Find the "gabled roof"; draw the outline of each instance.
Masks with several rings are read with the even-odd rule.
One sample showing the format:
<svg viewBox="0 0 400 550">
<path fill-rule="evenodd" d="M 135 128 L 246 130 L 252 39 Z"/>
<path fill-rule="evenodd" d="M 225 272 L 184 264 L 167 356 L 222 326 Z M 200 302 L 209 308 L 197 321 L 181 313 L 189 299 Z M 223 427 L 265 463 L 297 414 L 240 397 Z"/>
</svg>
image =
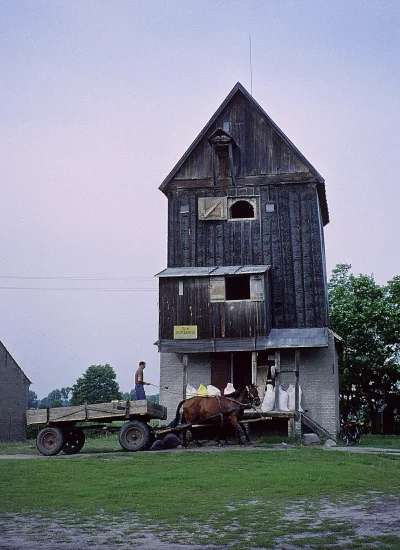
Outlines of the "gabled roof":
<svg viewBox="0 0 400 550">
<path fill-rule="evenodd" d="M 269 116 L 247 91 L 239 81 L 233 88 L 226 98 L 187 150 L 158 188 L 163 191 L 179 170 L 203 138 L 205 138 L 210 131 L 213 124 L 237 93 L 241 93 L 267 122 L 275 131 L 291 150 L 308 169 L 318 182 L 318 191 L 323 218 L 324 225 L 329 222 L 329 217 L 326 198 L 324 179 L 299 150 L 289 139 Z"/>
<path fill-rule="evenodd" d="M 28 377 L 26 375 L 12 356 L 2 342 L 0 340 L 0 347 L 1 349 L 2 347 L 6 354 L 6 358 L 8 354 L 8 356 L 13 360 L 16 366 L 20 371 L 26 380 L 29 384 L 29 385 L 32 384 L 32 383 Z"/>
</svg>

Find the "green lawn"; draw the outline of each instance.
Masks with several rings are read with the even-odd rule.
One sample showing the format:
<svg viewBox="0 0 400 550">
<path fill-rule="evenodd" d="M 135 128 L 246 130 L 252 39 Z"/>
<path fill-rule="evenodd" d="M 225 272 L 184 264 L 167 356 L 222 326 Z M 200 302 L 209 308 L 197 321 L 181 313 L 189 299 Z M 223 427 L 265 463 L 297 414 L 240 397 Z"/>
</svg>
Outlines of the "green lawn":
<svg viewBox="0 0 400 550">
<path fill-rule="evenodd" d="M 333 548 L 340 548 L 342 537 L 349 537 L 353 545 L 354 526 L 350 518 L 326 519 L 317 525 L 312 518 L 322 503 L 338 506 L 365 505 L 377 498 L 394 499 L 396 506 L 400 506 L 400 457 L 389 455 L 352 454 L 302 447 L 284 451 L 256 449 L 244 451 L 231 450 L 220 452 L 124 453 L 119 449 L 114 435 L 104 439 L 109 447 L 108 452 L 101 454 L 82 453 L 72 456 L 59 455 L 55 457 L 35 459 L 0 459 L 0 512 L 53 517 L 58 515 L 76 523 L 83 517 L 103 518 L 134 517 L 165 540 L 207 544 L 237 544 L 229 548 L 269 547 L 282 534 L 297 536 L 295 542 L 298 547 L 323 548 L 330 542 Z M 370 548 L 399 549 L 400 535 L 384 539 L 378 533 L 363 541 L 376 545 Z M 297 506 L 302 510 L 301 518 L 295 521 L 286 516 L 287 510 Z M 99 440 L 89 440 L 87 448 L 94 450 Z M 347 548 L 367 548 L 367 546 L 352 546 Z"/>
<path fill-rule="evenodd" d="M 90 454 L 94 452 L 121 452 L 122 450 L 119 444 L 117 434 L 108 433 L 101 437 L 93 438 L 89 436 L 80 454 Z M 362 440 L 359 445 L 363 447 L 389 448 L 400 449 L 400 436 L 394 435 L 376 435 L 368 434 L 362 436 Z M 14 443 L 0 442 L 0 454 L 39 454 L 36 448 L 35 440 L 31 439 L 24 442 L 18 443 Z M 255 446 L 266 447 L 271 447 L 281 442 L 298 445 L 298 442 L 296 442 L 286 436 L 272 435 L 252 438 Z M 338 444 L 341 444 L 339 440 Z"/>
</svg>

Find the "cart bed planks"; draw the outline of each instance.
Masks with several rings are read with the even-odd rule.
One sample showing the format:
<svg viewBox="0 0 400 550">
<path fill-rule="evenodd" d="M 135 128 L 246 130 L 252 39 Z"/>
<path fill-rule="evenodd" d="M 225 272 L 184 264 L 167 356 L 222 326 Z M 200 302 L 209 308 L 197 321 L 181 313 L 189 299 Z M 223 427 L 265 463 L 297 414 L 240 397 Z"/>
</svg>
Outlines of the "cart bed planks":
<svg viewBox="0 0 400 550">
<path fill-rule="evenodd" d="M 41 454 L 48 456 L 52 456 L 62 451 L 66 454 L 76 454 L 81 450 L 85 442 L 85 435 L 84 430 L 96 427 L 102 427 L 115 420 L 125 422 L 120 428 L 118 438 L 123 450 L 134 452 L 148 448 L 154 435 L 153 428 L 147 424 L 154 419 L 165 420 L 167 416 L 167 409 L 163 406 L 144 400 L 142 401 L 118 401 L 107 403 L 93 404 L 56 408 L 51 408 L 26 411 L 27 425 L 45 425 L 40 430 L 36 439 L 36 445 Z"/>
<path fill-rule="evenodd" d="M 139 417 L 146 422 L 152 419 L 156 419 L 165 420 L 167 414 L 166 407 L 151 402 L 142 400 L 144 401 L 123 401 L 95 404 L 87 404 L 75 406 L 30 410 L 26 411 L 27 425 L 69 422 L 70 423 L 92 421 L 108 422 L 114 420 L 121 420 L 128 419 L 132 416 Z"/>
</svg>

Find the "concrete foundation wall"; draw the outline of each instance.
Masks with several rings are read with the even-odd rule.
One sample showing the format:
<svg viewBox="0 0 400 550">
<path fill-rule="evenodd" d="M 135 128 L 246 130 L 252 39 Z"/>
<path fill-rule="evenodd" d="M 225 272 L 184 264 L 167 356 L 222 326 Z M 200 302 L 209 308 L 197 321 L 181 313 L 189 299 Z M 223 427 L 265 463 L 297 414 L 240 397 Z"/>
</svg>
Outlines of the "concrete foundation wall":
<svg viewBox="0 0 400 550">
<path fill-rule="evenodd" d="M 338 356 L 335 346 L 333 334 L 329 331 L 329 344 L 328 348 L 321 348 L 301 350 L 300 384 L 303 391 L 302 406 L 310 417 L 324 427 L 331 435 L 336 437 L 339 430 L 339 389 Z"/>
<path fill-rule="evenodd" d="M 174 419 L 178 403 L 183 399 L 183 358 L 182 354 L 166 353 L 160 353 L 160 404 L 166 406 L 168 411 L 168 423 Z M 188 354 L 187 383 L 197 388 L 200 384 L 207 385 L 211 383 L 211 356 L 208 354 Z"/>
<path fill-rule="evenodd" d="M 26 439 L 26 430 L 25 413 L 27 409 L 28 403 L 29 381 L 23 372 L 4 346 L 0 342 L 0 441 L 21 441 Z"/>
<path fill-rule="evenodd" d="M 338 357 L 333 336 L 329 330 L 328 347 L 324 348 L 300 348 L 299 382 L 302 390 L 301 407 L 315 421 L 328 431 L 335 438 L 339 429 L 339 392 Z M 162 353 L 160 363 L 160 403 L 166 406 L 168 410 L 168 423 L 175 417 L 177 405 L 183 399 L 183 363 L 182 354 Z M 207 385 L 211 383 L 211 354 L 202 354 L 189 354 L 187 374 L 188 383 L 196 388 L 201 384 Z M 281 371 L 293 369 L 294 365 L 294 349 L 281 349 Z M 289 384 L 295 384 L 295 374 L 282 372 L 280 376 L 280 384 L 283 389 L 287 389 Z M 260 391 L 266 376 L 265 367 L 261 367 L 257 373 L 257 383 L 260 383 Z M 168 385 L 168 390 L 162 388 Z"/>
</svg>

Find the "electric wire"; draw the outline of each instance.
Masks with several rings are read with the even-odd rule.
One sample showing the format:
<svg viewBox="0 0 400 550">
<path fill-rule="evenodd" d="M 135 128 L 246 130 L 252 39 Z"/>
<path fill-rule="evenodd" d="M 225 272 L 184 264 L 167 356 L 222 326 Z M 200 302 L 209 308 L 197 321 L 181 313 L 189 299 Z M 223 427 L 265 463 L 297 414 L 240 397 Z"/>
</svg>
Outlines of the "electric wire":
<svg viewBox="0 0 400 550">
<path fill-rule="evenodd" d="M 59 281 L 82 282 L 106 282 L 110 283 L 115 282 L 142 282 L 146 283 L 155 281 L 154 276 L 129 276 L 125 277 L 113 276 L 108 277 L 100 276 L 85 277 L 67 276 L 28 276 L 6 275 L 0 275 L 0 280 L 4 282 L 31 281 L 44 282 Z M 39 286 L 0 286 L 0 290 L 20 290 L 43 291 L 91 291 L 114 292 L 154 292 L 158 290 L 157 287 L 123 287 L 119 288 L 107 287 L 61 287 Z"/>
</svg>

